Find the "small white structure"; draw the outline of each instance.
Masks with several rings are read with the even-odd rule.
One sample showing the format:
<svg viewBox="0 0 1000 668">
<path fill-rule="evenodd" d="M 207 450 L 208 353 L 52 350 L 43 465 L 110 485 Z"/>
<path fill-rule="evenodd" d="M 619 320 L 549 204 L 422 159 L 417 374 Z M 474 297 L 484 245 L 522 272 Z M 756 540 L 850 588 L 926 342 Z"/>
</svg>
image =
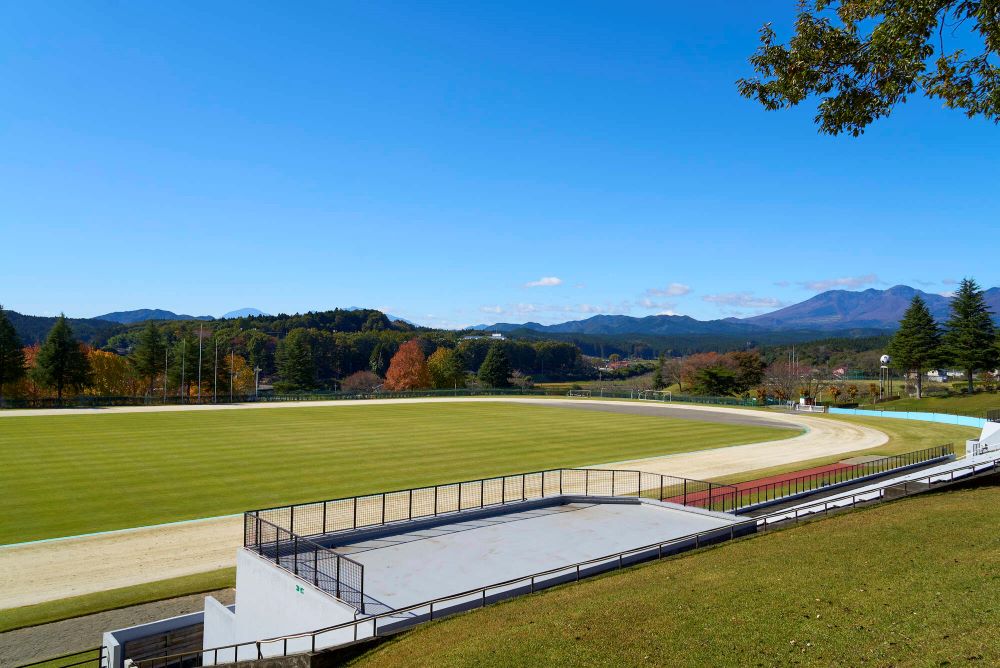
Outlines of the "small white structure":
<svg viewBox="0 0 1000 668">
<path fill-rule="evenodd" d="M 979 439 L 966 441 L 966 459 L 972 461 L 980 459 L 996 458 L 1000 452 L 1000 422 L 996 422 L 988 421 L 984 426 Z"/>
</svg>

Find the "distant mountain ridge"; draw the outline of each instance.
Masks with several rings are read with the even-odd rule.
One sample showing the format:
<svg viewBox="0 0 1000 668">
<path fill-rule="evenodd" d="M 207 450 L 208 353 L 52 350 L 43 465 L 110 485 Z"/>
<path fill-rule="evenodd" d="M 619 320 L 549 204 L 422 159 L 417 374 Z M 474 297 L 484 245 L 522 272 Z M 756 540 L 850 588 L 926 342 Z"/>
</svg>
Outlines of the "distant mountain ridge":
<svg viewBox="0 0 1000 668">
<path fill-rule="evenodd" d="M 137 310 L 113 312 L 97 316 L 93 319 L 120 323 L 121 324 L 132 324 L 149 320 L 214 320 L 214 316 L 194 316 L 182 314 L 177 314 L 170 311 L 159 309 L 137 309 Z"/>
<path fill-rule="evenodd" d="M 749 335 L 755 332 L 772 331 L 810 330 L 836 332 L 881 330 L 890 331 L 895 329 L 914 295 L 918 294 L 926 301 L 931 312 L 939 323 L 944 323 L 949 316 L 950 298 L 900 284 L 885 290 L 869 289 L 862 291 L 833 290 L 821 293 L 802 302 L 759 316 L 702 321 L 686 316 L 666 315 L 639 317 L 620 315 L 599 315 L 580 320 L 548 325 L 531 322 L 521 324 L 503 323 L 476 325 L 472 329 L 510 332 L 520 329 L 556 333 L 678 335 L 706 334 L 723 335 Z M 1000 323 L 1000 288 L 993 287 L 985 291 L 985 302 Z"/>
<path fill-rule="evenodd" d="M 226 319 L 246 317 L 253 317 L 270 315 L 256 308 L 251 307 L 247 307 L 228 312 L 222 315 L 220 319 Z"/>
<path fill-rule="evenodd" d="M 207 321 L 216 320 L 215 316 L 207 315 L 194 316 L 185 314 L 178 314 L 171 311 L 160 309 L 136 309 L 136 310 L 113 312 L 97 316 L 92 319 L 127 324 L 133 324 L 150 320 L 200 320 Z M 256 308 L 247 307 L 225 313 L 217 319 L 226 319 L 257 316 L 264 316 L 268 314 Z"/>
</svg>

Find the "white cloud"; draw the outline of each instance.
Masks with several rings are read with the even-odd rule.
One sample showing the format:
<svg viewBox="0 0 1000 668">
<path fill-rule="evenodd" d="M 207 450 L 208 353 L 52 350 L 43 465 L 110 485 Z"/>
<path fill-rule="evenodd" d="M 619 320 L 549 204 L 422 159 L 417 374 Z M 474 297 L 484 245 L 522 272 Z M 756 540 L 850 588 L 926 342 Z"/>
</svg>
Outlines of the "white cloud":
<svg viewBox="0 0 1000 668">
<path fill-rule="evenodd" d="M 652 296 L 682 296 L 691 292 L 691 287 L 685 284 L 674 282 L 676 283 L 671 283 L 665 288 L 653 288 L 647 289 L 646 294 Z"/>
<path fill-rule="evenodd" d="M 669 316 L 673 316 L 682 315 L 672 310 L 665 310 L 654 314 L 656 315 Z"/>
<path fill-rule="evenodd" d="M 868 274 L 867 275 L 852 277 L 844 277 L 801 282 L 798 284 L 809 290 L 820 291 L 825 291 L 834 288 L 855 288 L 880 282 L 876 274 Z"/>
<path fill-rule="evenodd" d="M 777 308 L 783 305 L 781 301 L 775 298 L 763 297 L 758 297 L 749 292 L 742 292 L 738 293 L 726 293 L 702 296 L 703 301 L 729 307 L 744 308 Z"/>
<path fill-rule="evenodd" d="M 949 285 L 956 285 L 960 282 L 958 280 L 950 278 L 946 278 L 941 281 L 942 284 Z"/>
<path fill-rule="evenodd" d="M 638 306 L 645 309 L 668 310 L 673 308 L 677 305 L 676 302 L 668 301 L 660 301 L 647 298 L 642 298 L 637 303 Z"/>
<path fill-rule="evenodd" d="M 554 276 L 544 276 L 537 280 L 528 282 L 523 285 L 527 288 L 542 287 L 547 287 L 558 286 L 563 283 L 562 279 Z"/>
<path fill-rule="evenodd" d="M 945 291 L 938 293 L 943 297 L 948 298 L 952 298 L 956 295 L 954 291 Z"/>
<path fill-rule="evenodd" d="M 537 314 L 582 314 L 586 315 L 603 314 L 615 314 L 628 313 L 632 307 L 631 303 L 624 301 L 617 304 L 606 304 L 602 305 L 587 303 L 555 304 L 523 303 L 481 306 L 479 310 L 485 313 L 508 316 L 533 316 Z"/>
</svg>

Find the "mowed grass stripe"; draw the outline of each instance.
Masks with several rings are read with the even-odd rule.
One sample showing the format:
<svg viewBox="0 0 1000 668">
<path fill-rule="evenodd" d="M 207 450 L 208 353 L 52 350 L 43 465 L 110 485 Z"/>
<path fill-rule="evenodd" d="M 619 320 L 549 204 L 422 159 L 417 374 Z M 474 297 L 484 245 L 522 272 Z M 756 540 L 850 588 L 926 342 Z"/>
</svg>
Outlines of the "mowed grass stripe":
<svg viewBox="0 0 1000 668">
<path fill-rule="evenodd" d="M 0 514 L 0 544 L 242 512 L 247 509 L 564 466 L 568 467 L 792 437 L 795 431 L 519 404 L 454 403 L 288 408 L 260 410 L 17 417 L 0 419 Z"/>
</svg>

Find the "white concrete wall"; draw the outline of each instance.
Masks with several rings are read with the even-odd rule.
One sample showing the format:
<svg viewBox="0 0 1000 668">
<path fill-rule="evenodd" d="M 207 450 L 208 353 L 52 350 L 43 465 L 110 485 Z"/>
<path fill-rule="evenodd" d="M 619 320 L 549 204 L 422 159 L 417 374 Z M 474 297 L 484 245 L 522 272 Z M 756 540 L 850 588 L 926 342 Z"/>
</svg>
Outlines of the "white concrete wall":
<svg viewBox="0 0 1000 668">
<path fill-rule="evenodd" d="M 124 661 L 123 650 L 125 644 L 129 641 L 167 632 L 202 623 L 204 613 L 198 612 L 160 620 L 148 623 L 106 632 L 103 635 L 102 645 L 106 648 L 110 667 L 115 668 L 122 666 Z"/>
<path fill-rule="evenodd" d="M 238 643 L 310 631 L 354 620 L 356 610 L 274 564 L 247 550 L 240 549 L 237 556 L 236 601 L 235 613 L 230 621 L 216 608 L 211 616 L 205 615 L 205 638 L 228 638 L 221 644 Z M 332 646 L 354 639 L 352 630 L 325 634 L 317 640 L 316 648 Z M 309 638 L 288 640 L 288 653 L 307 651 L 313 646 Z M 265 656 L 281 655 L 284 643 L 261 644 L 261 653 Z M 256 648 L 248 647 L 240 650 L 238 659 L 256 658 Z M 205 649 L 213 647 L 206 642 Z M 227 634 L 227 626 L 231 631 L 231 636 Z"/>
<path fill-rule="evenodd" d="M 986 459 L 993 459 L 1000 455 L 1000 423 L 987 421 L 978 440 L 970 440 L 966 442 L 966 458 L 971 460 Z"/>
<path fill-rule="evenodd" d="M 236 616 L 234 610 L 236 606 L 229 607 L 225 606 L 213 597 L 209 596 L 205 600 L 203 636 L 203 648 L 208 649 L 235 643 L 235 628 Z M 231 662 L 235 659 L 234 650 L 226 650 L 218 652 L 212 652 L 203 656 L 203 665 Z"/>
</svg>

